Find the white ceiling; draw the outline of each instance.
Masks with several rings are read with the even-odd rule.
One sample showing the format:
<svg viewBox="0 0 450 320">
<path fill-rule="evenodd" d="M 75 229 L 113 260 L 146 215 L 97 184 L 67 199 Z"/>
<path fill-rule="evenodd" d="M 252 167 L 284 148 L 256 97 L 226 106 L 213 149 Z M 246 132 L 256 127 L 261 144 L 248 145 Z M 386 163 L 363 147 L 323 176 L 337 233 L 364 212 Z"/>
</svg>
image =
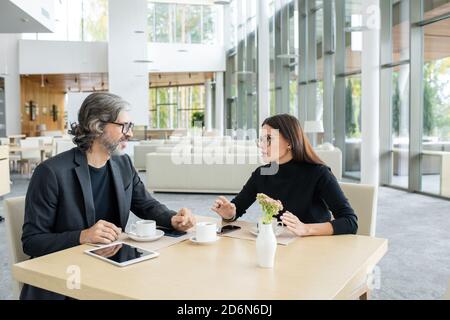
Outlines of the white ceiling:
<svg viewBox="0 0 450 320">
<path fill-rule="evenodd" d="M 11 1 L 9 0 L 0 0 L 0 33 L 24 33 L 51 32 L 51 30 L 46 26 Z"/>
</svg>

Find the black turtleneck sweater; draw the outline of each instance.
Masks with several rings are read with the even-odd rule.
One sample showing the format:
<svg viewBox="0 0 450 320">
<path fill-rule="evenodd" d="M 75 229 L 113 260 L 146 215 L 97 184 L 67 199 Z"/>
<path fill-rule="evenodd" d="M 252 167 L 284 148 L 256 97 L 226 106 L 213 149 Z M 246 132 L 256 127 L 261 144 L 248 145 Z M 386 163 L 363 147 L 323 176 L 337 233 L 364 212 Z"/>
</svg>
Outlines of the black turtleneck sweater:
<svg viewBox="0 0 450 320">
<path fill-rule="evenodd" d="M 274 199 L 282 201 L 284 209 L 277 217 L 278 219 L 285 210 L 294 214 L 304 223 L 316 223 L 331 222 L 335 234 L 355 234 L 357 230 L 357 218 L 348 201 L 342 191 L 335 177 L 327 166 L 302 162 L 292 160 L 284 164 L 280 165 L 277 173 L 273 175 L 261 175 L 261 169 L 267 170 L 269 165 L 261 166 L 255 170 L 241 191 L 232 201 L 236 207 L 236 219 L 243 215 L 256 199 L 257 193 L 263 193 Z M 334 218 L 332 221 L 330 210 Z"/>
</svg>

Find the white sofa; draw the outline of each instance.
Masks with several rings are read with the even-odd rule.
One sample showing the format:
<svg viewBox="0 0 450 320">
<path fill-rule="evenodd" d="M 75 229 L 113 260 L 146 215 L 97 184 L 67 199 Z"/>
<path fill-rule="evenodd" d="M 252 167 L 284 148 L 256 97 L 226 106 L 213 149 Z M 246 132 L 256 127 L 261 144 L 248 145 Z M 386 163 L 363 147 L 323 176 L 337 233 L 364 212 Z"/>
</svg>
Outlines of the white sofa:
<svg viewBox="0 0 450 320">
<path fill-rule="evenodd" d="M 147 187 L 150 191 L 157 192 L 227 193 L 234 194 L 240 191 L 255 169 L 264 163 L 255 148 L 250 146 L 224 146 L 206 147 L 191 153 L 189 149 L 183 149 L 187 146 L 178 146 L 176 150 L 172 148 L 163 147 L 157 148 L 157 152 L 146 154 L 146 169 Z M 335 147 L 334 150 L 316 150 L 319 156 L 330 168 L 339 181 L 342 176 L 342 152 Z"/>
<path fill-rule="evenodd" d="M 146 154 L 154 152 L 170 153 L 171 149 L 176 147 L 178 148 L 182 145 L 186 145 L 187 149 L 189 145 L 193 149 L 198 150 L 198 147 L 204 147 L 212 145 L 220 145 L 222 146 L 228 143 L 232 144 L 231 143 L 231 137 L 203 137 L 202 136 L 200 140 L 196 140 L 192 137 L 169 137 L 171 138 L 166 140 L 162 139 L 158 139 L 146 140 L 140 141 L 140 143 L 134 146 L 134 153 L 133 157 L 134 161 L 134 165 L 137 170 L 146 170 Z"/>
</svg>

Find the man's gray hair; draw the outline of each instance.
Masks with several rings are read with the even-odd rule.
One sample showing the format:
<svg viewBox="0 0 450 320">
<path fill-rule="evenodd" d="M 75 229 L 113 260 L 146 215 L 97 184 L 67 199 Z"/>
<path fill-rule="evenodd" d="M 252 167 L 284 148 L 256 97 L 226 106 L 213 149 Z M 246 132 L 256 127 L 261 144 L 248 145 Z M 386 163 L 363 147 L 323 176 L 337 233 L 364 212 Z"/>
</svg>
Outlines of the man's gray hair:
<svg viewBox="0 0 450 320">
<path fill-rule="evenodd" d="M 85 99 L 80 108 L 78 115 L 78 124 L 73 123 L 69 132 L 70 134 L 74 135 L 73 142 L 84 152 L 88 151 L 92 146 L 94 140 L 102 135 L 106 124 L 116 121 L 120 111 L 129 110 L 130 104 L 118 96 L 110 93 L 92 93 Z"/>
</svg>

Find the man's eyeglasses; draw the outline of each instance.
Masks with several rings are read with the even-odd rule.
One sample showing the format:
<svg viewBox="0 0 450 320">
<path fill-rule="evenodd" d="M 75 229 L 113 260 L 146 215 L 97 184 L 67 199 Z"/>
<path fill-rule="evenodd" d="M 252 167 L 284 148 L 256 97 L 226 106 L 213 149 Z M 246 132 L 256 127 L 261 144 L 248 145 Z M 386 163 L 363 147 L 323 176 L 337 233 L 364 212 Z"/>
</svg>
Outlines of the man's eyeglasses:
<svg viewBox="0 0 450 320">
<path fill-rule="evenodd" d="M 127 134 L 128 132 L 134 128 L 134 123 L 130 122 L 121 123 L 117 122 L 110 122 L 110 123 L 122 126 L 122 132 L 123 134 Z"/>
<path fill-rule="evenodd" d="M 260 137 L 258 137 L 260 138 L 256 140 L 257 145 L 260 146 L 264 144 L 266 144 L 269 148 L 271 145 L 271 136 L 269 135 L 265 135 Z"/>
</svg>

